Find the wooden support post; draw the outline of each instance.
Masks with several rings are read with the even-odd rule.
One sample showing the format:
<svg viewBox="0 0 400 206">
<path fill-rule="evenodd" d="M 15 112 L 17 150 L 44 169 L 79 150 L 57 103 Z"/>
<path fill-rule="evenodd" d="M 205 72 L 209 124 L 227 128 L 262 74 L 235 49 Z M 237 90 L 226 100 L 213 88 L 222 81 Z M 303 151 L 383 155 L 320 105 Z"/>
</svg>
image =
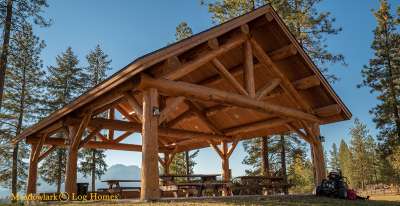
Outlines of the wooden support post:
<svg viewBox="0 0 400 206">
<path fill-rule="evenodd" d="M 246 89 L 249 94 L 250 97 L 253 98 L 255 97 L 255 91 L 254 72 L 254 67 L 253 60 L 252 47 L 251 43 L 248 41 L 246 41 L 244 46 L 244 80 Z"/>
<path fill-rule="evenodd" d="M 229 162 L 228 149 L 228 143 L 225 141 L 223 141 L 222 144 L 222 151 L 223 155 L 222 160 L 222 172 L 223 180 L 225 183 L 229 183 L 230 181 L 230 171 Z M 228 188 L 224 188 L 223 192 L 223 196 L 227 196 L 231 193 L 228 190 Z"/>
<path fill-rule="evenodd" d="M 114 120 L 115 118 L 115 110 L 114 108 L 110 108 L 109 110 L 109 114 L 107 115 L 109 115 L 109 119 Z M 109 128 L 108 138 L 109 140 L 113 140 L 114 138 L 114 130 L 110 129 Z"/>
<path fill-rule="evenodd" d="M 27 186 L 27 194 L 34 194 L 36 193 L 37 177 L 38 161 L 34 159 L 34 154 L 36 151 L 38 147 L 36 146 L 39 144 L 32 144 L 31 147 L 31 151 L 30 160 L 28 177 Z"/>
<path fill-rule="evenodd" d="M 39 159 L 42 148 L 43 145 L 48 136 L 48 135 L 46 132 L 40 139 L 38 143 L 34 144 L 32 144 L 32 148 L 30 158 L 29 170 L 27 188 L 27 194 L 36 193 L 37 177 L 37 172 Z"/>
<path fill-rule="evenodd" d="M 77 190 L 77 166 L 78 154 L 79 146 L 81 142 L 82 136 L 89 123 L 91 119 L 92 113 L 90 110 L 84 117 L 81 122 L 79 126 L 79 127 L 74 126 L 70 126 L 68 127 L 69 141 L 70 144 L 68 150 L 68 157 L 67 161 L 65 187 L 65 192 L 71 195 L 72 194 L 76 194 Z"/>
<path fill-rule="evenodd" d="M 311 145 L 312 150 L 313 162 L 315 173 L 315 183 L 317 187 L 322 181 L 322 180 L 326 178 L 326 170 L 325 165 L 324 152 L 322 144 L 319 137 L 320 135 L 319 129 L 319 125 L 313 125 L 313 131 L 316 136 L 314 137 L 314 141 Z"/>
<path fill-rule="evenodd" d="M 159 184 L 158 161 L 158 116 L 153 112 L 158 109 L 158 93 L 156 89 L 152 88 L 147 88 L 143 93 L 143 109 L 142 142 L 142 156 L 141 179 L 141 194 L 140 198 L 142 201 L 157 200 L 160 196 Z"/>
<path fill-rule="evenodd" d="M 69 136 L 69 142 L 70 144 L 68 148 L 68 153 L 66 170 L 65 179 L 65 190 L 68 194 L 72 194 L 75 193 L 76 195 L 76 191 L 77 167 L 77 153 L 78 151 L 72 148 L 73 139 L 77 133 L 77 127 L 75 126 L 68 126 L 69 132 L 68 131 Z"/>
</svg>

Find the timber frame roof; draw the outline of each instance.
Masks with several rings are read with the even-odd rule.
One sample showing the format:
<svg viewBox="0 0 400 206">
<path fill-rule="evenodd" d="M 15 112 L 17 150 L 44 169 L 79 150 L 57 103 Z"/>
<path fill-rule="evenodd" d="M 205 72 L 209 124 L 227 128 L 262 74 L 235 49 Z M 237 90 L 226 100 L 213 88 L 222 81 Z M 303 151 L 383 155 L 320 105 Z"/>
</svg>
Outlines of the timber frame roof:
<svg viewBox="0 0 400 206">
<path fill-rule="evenodd" d="M 120 112 L 128 121 L 93 118 L 88 124 L 88 128 L 98 134 L 101 129 L 128 131 L 125 135 L 141 131 L 141 102 L 143 88 L 158 88 L 160 95 L 160 125 L 159 134 L 166 147 L 159 151 L 181 144 L 183 150 L 206 147 L 210 145 L 210 139 L 215 138 L 231 141 L 292 131 L 307 130 L 311 124 L 324 124 L 351 119 L 350 112 L 277 14 L 271 6 L 267 5 L 186 39 L 140 57 L 95 87 L 83 94 L 72 102 L 26 130 L 15 139 L 15 143 L 29 137 L 32 143 L 39 141 L 39 136 L 65 130 L 65 125 L 76 124 L 89 113 L 97 114 L 113 108 Z M 214 93 L 209 95 L 200 93 L 196 97 L 191 94 L 208 87 Z M 247 81 L 249 74 L 247 69 L 252 67 L 254 72 L 252 83 Z M 87 147 L 97 148 L 96 142 L 87 143 Z M 182 140 L 182 136 L 186 131 L 189 138 Z M 54 145 L 63 144 L 54 140 Z M 168 89 L 162 86 L 169 84 Z M 241 97 L 246 97 L 251 100 L 245 100 Z M 251 54 L 250 59 L 245 57 Z"/>
</svg>

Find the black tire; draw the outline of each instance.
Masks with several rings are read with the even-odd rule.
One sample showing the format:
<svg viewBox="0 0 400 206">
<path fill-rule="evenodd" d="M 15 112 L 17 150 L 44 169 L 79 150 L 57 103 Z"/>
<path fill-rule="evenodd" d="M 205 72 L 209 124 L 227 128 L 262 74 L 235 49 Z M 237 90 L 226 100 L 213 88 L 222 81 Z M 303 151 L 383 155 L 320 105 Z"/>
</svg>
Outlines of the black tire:
<svg viewBox="0 0 400 206">
<path fill-rule="evenodd" d="M 342 199 L 347 199 L 347 189 L 343 187 L 341 187 L 340 189 L 339 187 L 338 193 L 338 197 Z"/>
</svg>

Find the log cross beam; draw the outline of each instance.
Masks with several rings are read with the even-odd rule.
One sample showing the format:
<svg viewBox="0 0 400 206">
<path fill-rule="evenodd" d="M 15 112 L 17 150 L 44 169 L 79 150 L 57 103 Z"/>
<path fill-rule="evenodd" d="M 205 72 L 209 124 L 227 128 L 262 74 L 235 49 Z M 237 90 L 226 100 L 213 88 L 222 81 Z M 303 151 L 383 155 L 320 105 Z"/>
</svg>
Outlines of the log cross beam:
<svg viewBox="0 0 400 206">
<path fill-rule="evenodd" d="M 196 70 L 218 56 L 227 52 L 234 48 L 238 47 L 239 46 L 244 42 L 246 41 L 246 37 L 243 35 L 237 35 L 228 40 L 226 43 L 220 46 L 216 49 L 206 53 L 200 57 L 186 63 L 182 64 L 182 66 L 164 75 L 163 74 L 163 78 L 171 80 L 175 80 L 179 79 L 192 72 Z"/>
<path fill-rule="evenodd" d="M 127 101 L 129 105 L 139 118 L 141 122 L 143 118 L 143 111 L 142 107 L 138 102 L 134 96 L 132 92 L 126 92 L 125 91 L 124 96 Z"/>
<path fill-rule="evenodd" d="M 163 79 L 154 79 L 143 74 L 141 77 L 140 83 L 138 89 L 143 90 L 147 88 L 157 88 L 161 92 L 165 93 L 172 96 L 185 96 L 200 100 L 217 102 L 219 103 L 232 105 L 256 110 L 270 114 L 270 113 L 274 113 L 280 115 L 297 119 L 301 119 L 306 120 L 313 122 L 321 122 L 315 115 L 296 109 L 282 106 L 266 102 L 262 102 L 254 99 L 249 98 L 245 96 L 203 86 L 180 81 L 174 81 Z"/>
<path fill-rule="evenodd" d="M 43 153 L 39 156 L 38 161 L 39 162 L 45 158 L 52 152 L 53 152 L 57 147 L 53 145 L 54 146 L 52 146 L 49 148 Z"/>
<path fill-rule="evenodd" d="M 175 110 L 177 106 L 181 104 L 186 99 L 183 97 L 176 97 L 162 110 L 158 119 L 159 122 L 157 123 L 160 125 L 167 119 L 169 114 Z"/>
<path fill-rule="evenodd" d="M 312 110 L 310 106 L 300 95 L 293 85 L 286 76 L 286 75 L 282 73 L 275 63 L 274 63 L 270 57 L 264 50 L 261 46 L 254 38 L 250 38 L 250 40 L 254 54 L 256 57 L 260 62 L 262 64 L 267 68 L 271 68 L 271 69 L 282 81 L 282 87 L 285 91 L 285 92 L 289 94 L 289 97 L 294 98 L 294 103 L 300 105 L 301 108 L 306 110 L 308 112 L 312 113 Z"/>
<path fill-rule="evenodd" d="M 189 105 L 189 107 L 197 116 L 201 121 L 207 125 L 207 126 L 214 134 L 223 135 L 223 134 L 209 119 L 206 115 L 204 111 L 203 111 L 197 106 L 192 102 L 188 100 L 188 101 L 185 102 Z"/>
</svg>

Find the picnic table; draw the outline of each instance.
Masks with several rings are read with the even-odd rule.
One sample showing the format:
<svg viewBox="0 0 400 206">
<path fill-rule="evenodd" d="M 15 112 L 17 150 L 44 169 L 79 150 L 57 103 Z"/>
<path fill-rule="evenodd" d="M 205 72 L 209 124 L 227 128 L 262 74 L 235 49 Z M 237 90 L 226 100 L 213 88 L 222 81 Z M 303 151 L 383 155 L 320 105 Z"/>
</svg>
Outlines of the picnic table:
<svg viewBox="0 0 400 206">
<path fill-rule="evenodd" d="M 274 191 L 278 189 L 280 189 L 284 190 L 289 186 L 288 184 L 284 182 L 284 178 L 283 177 L 273 176 L 240 176 L 235 178 L 234 183 L 234 188 L 239 195 L 244 195 L 263 194 L 267 193 L 269 191 Z"/>
<path fill-rule="evenodd" d="M 97 190 L 102 191 L 106 191 L 110 193 L 117 193 L 121 194 L 123 190 L 124 191 L 127 190 L 131 190 L 140 191 L 141 187 L 140 186 L 132 187 L 122 187 L 120 183 L 126 182 L 125 183 L 131 182 L 130 183 L 134 182 L 139 183 L 142 181 L 138 180 L 125 180 L 112 179 L 108 180 L 104 180 L 100 182 L 105 182 L 108 184 L 108 188 L 100 188 Z"/>
<path fill-rule="evenodd" d="M 189 193 L 197 192 L 197 196 L 202 196 L 204 191 L 208 189 L 212 189 L 214 195 L 218 194 L 218 191 L 227 187 L 227 184 L 222 182 L 218 182 L 217 179 L 218 176 L 222 176 L 219 174 L 192 174 L 188 175 L 161 175 L 160 178 L 162 182 L 162 186 L 160 187 L 162 191 L 172 191 L 176 197 L 178 190 L 183 190 L 186 194 L 186 196 L 189 196 Z M 177 179 L 178 177 L 187 181 L 178 182 Z"/>
</svg>

